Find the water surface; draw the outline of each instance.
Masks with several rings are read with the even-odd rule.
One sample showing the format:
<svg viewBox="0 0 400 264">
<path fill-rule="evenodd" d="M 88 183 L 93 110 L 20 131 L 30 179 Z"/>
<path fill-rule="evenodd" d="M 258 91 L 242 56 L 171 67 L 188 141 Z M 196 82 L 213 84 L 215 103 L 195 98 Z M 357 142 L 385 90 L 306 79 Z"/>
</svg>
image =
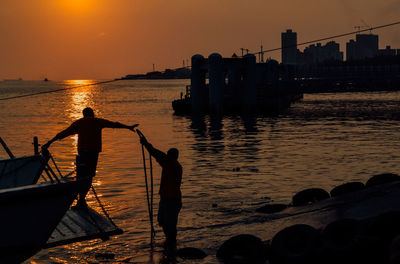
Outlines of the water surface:
<svg viewBox="0 0 400 264">
<path fill-rule="evenodd" d="M 267 223 L 257 223 L 255 209 L 268 202 L 290 203 L 292 195 L 300 190 L 311 187 L 319 187 L 329 190 L 338 185 L 350 181 L 366 181 L 371 175 L 387 172 L 399 173 L 400 160 L 399 149 L 400 92 L 322 94 L 305 94 L 304 100 L 293 105 L 286 113 L 272 117 L 227 117 L 219 118 L 201 117 L 191 118 L 173 115 L 171 103 L 184 89 L 189 80 L 137 80 L 90 86 L 54 93 L 0 102 L 0 135 L 7 143 L 16 156 L 27 155 L 33 152 L 32 137 L 38 135 L 40 143 L 44 143 L 81 116 L 82 109 L 90 105 L 95 111 L 97 116 L 127 124 L 139 123 L 141 130 L 154 146 L 164 151 L 176 146 L 180 151 L 180 161 L 184 169 L 182 190 L 183 194 L 183 206 L 179 221 L 179 247 L 190 246 L 201 248 L 211 255 L 200 263 L 215 263 L 215 251 L 229 237 L 243 233 L 255 234 L 264 240 L 271 238 L 263 236 Z M 163 234 L 157 225 L 156 246 L 152 251 L 149 246 L 149 224 L 146 204 L 142 153 L 137 135 L 125 129 L 103 129 L 103 151 L 100 156 L 94 185 L 109 213 L 125 233 L 108 241 L 95 240 L 58 247 L 41 251 L 26 263 L 159 263 L 162 250 Z M 44 82 L 36 81 L 0 81 L 0 98 L 39 91 L 51 90 L 96 82 L 97 81 L 77 81 Z M 76 151 L 77 137 L 71 137 L 55 143 L 49 148 L 64 173 L 73 170 Z M 160 168 L 154 163 L 155 187 L 158 191 Z M 98 258 L 98 253 L 114 253 L 116 258 L 109 260 Z M 98 209 L 93 196 L 89 195 L 89 204 Z M 158 196 L 156 192 L 154 205 L 157 211 Z M 6 159 L 6 153 L 2 150 L 0 157 Z"/>
</svg>

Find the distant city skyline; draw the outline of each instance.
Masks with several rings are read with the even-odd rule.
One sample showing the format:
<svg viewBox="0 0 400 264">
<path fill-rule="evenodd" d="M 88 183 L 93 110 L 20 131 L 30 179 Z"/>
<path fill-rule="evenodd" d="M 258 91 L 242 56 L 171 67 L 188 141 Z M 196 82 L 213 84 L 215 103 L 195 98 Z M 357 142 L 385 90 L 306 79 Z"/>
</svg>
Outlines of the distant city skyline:
<svg viewBox="0 0 400 264">
<path fill-rule="evenodd" d="M 301 42 L 351 31 L 357 26 L 362 26 L 366 23 L 371 26 L 379 25 L 397 21 L 400 10 L 400 2 L 396 0 L 379 1 L 375 0 L 343 0 L 324 2 L 315 0 L 301 1 L 282 0 L 276 3 L 271 3 L 261 0 L 250 0 L 245 2 L 236 0 L 195 0 L 191 1 L 179 0 L 164 1 L 160 0 L 10 0 L 1 0 L 0 5 L 0 79 L 11 78 L 60 80 L 65 79 L 104 79 L 121 77 L 127 74 L 145 73 L 151 71 L 155 63 L 155 70 L 182 67 L 182 60 L 188 60 L 193 54 L 201 54 L 206 57 L 215 51 L 229 58 L 233 53 L 240 54 L 240 48 L 248 49 L 253 53 L 259 51 L 262 43 L 264 50 L 281 47 L 280 34 L 290 27 L 299 33 L 297 41 Z M 379 35 L 381 50 L 388 45 L 396 48 L 400 47 L 399 25 L 374 32 Z M 280 51 L 264 54 L 264 60 L 269 57 L 281 61 Z M 352 37 L 335 40 L 343 47 Z"/>
<path fill-rule="evenodd" d="M 305 46 L 303 51 L 301 51 L 300 46 L 297 40 L 298 34 L 291 29 L 287 29 L 286 31 L 281 33 L 281 62 L 284 64 L 291 64 L 293 65 L 319 63 L 327 61 L 352 61 L 381 56 L 393 56 L 400 55 L 400 49 L 393 48 L 389 45 L 382 45 L 385 47 L 380 50 L 379 35 L 377 34 L 373 34 L 373 30 L 366 30 L 370 33 L 364 33 L 364 30 L 357 32 L 354 37 L 347 42 L 344 48 L 341 48 L 340 44 L 332 40 L 327 40 L 324 45 L 320 42 L 314 42 L 307 46 Z"/>
</svg>

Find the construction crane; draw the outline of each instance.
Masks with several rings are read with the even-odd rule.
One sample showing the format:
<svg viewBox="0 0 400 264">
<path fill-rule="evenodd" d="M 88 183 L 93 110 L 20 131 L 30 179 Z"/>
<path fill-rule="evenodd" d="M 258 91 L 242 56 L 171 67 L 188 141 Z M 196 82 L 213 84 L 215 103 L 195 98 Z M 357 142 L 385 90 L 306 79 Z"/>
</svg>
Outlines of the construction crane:
<svg viewBox="0 0 400 264">
<path fill-rule="evenodd" d="M 249 53 L 249 49 L 241 48 L 240 47 L 241 53 L 242 58 L 244 56 L 244 52 L 245 50 L 247 55 Z"/>
<path fill-rule="evenodd" d="M 362 21 L 363 25 L 358 25 L 354 26 L 354 30 L 355 29 L 359 32 L 356 34 L 359 34 L 360 33 L 362 29 L 368 29 L 370 30 L 370 34 L 372 34 L 372 27 L 365 22 L 365 21 L 361 19 L 361 23 Z"/>
</svg>

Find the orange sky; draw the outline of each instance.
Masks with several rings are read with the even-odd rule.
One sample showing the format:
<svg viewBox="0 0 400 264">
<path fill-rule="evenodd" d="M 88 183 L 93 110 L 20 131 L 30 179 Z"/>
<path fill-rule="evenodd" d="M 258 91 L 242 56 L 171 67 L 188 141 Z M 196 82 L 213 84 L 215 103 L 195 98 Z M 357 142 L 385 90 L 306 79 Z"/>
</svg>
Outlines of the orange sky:
<svg viewBox="0 0 400 264">
<path fill-rule="evenodd" d="M 189 59 L 194 54 L 199 53 L 206 56 L 213 52 L 219 52 L 224 56 L 230 56 L 234 52 L 240 54 L 240 47 L 248 48 L 254 52 L 259 50 L 261 40 L 265 49 L 280 47 L 280 33 L 289 27 L 298 33 L 298 41 L 301 42 L 351 31 L 355 25 L 362 25 L 362 20 L 373 26 L 394 22 L 400 20 L 400 2 L 396 0 L 282 0 L 278 1 L 260 0 L 20 0 L 0 0 L 0 79 L 8 78 L 39 79 L 46 77 L 53 80 L 70 79 L 113 78 L 135 73 L 144 73 L 152 70 L 153 62 L 158 70 L 180 67 L 184 59 Z M 400 48 L 400 25 L 374 32 L 379 34 L 381 48 L 388 44 L 395 48 Z M 341 50 L 345 49 L 344 43 L 350 38 L 336 40 L 341 43 Z M 266 55 L 280 60 L 280 52 Z"/>
</svg>

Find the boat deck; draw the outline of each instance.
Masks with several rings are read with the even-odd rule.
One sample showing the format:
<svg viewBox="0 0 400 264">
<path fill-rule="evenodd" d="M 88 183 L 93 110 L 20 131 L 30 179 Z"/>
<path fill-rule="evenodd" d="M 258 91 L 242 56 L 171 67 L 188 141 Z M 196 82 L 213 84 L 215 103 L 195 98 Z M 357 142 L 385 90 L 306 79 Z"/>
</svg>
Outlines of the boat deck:
<svg viewBox="0 0 400 264">
<path fill-rule="evenodd" d="M 49 248 L 76 242 L 100 238 L 103 240 L 107 240 L 109 236 L 122 234 L 124 232 L 115 225 L 107 218 L 89 207 L 83 209 L 74 207 L 68 210 L 48 240 L 44 248 Z"/>
</svg>

